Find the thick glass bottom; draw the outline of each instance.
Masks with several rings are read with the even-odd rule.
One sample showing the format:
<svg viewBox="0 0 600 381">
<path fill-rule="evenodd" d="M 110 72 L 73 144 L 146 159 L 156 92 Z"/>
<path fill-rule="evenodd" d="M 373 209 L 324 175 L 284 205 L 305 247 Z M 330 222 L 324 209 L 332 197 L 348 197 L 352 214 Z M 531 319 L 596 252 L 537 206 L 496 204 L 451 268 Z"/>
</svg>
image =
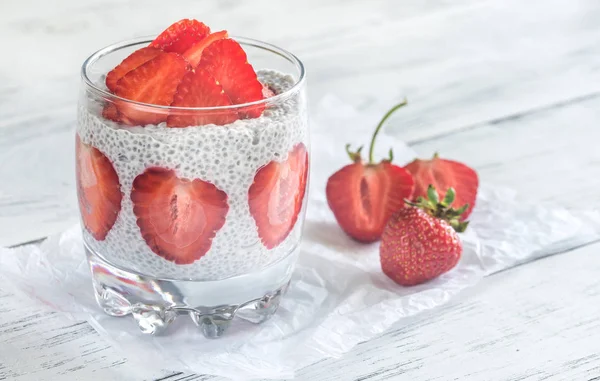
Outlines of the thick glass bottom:
<svg viewBox="0 0 600 381">
<path fill-rule="evenodd" d="M 113 266 L 84 244 L 93 279 L 96 300 L 105 313 L 117 317 L 132 315 L 143 333 L 156 335 L 164 333 L 172 322 L 181 315 L 188 315 L 207 338 L 216 338 L 222 335 L 237 317 L 257 324 L 266 321 L 275 313 L 286 290 L 292 274 L 297 254 L 292 252 L 282 260 L 260 271 L 217 281 L 205 281 L 160 279 L 149 277 Z"/>
</svg>

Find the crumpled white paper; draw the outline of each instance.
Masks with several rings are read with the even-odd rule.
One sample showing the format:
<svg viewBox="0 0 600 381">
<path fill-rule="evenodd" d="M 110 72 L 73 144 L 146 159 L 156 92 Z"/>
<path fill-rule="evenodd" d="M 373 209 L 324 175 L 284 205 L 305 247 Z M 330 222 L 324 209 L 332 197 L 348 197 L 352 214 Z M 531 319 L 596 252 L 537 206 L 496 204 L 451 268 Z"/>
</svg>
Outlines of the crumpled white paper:
<svg viewBox="0 0 600 381">
<path fill-rule="evenodd" d="M 115 318 L 107 316 L 96 306 L 78 225 L 37 245 L 0 250 L 0 275 L 9 278 L 7 284 L 52 308 L 66 313 L 74 319 L 87 320 L 100 334 L 133 361 L 139 360 L 146 368 L 153 363 L 157 368 L 226 376 L 238 379 L 261 378 L 291 378 L 296 370 L 327 357 L 339 357 L 359 343 L 370 339 L 401 319 L 441 305 L 465 288 L 474 285 L 484 276 L 515 265 L 560 252 L 600 239 L 600 212 L 574 212 L 554 206 L 546 206 L 520 202 L 512 191 L 482 184 L 469 229 L 462 236 L 464 252 L 457 267 L 433 281 L 416 287 L 404 288 L 394 283 L 381 272 L 378 255 L 378 244 L 365 245 L 354 242 L 342 233 L 327 205 L 324 190 L 327 177 L 349 161 L 343 151 L 344 143 L 367 143 L 376 118 L 361 115 L 332 97 L 326 97 L 322 102 L 312 129 L 312 170 L 308 212 L 300 256 L 288 293 L 276 315 L 261 326 L 240 322 L 218 340 L 205 339 L 189 318 L 178 319 L 165 337 L 143 337 L 132 318 Z M 415 154 L 400 141 L 381 136 L 378 153 L 384 158 L 390 144 L 394 147 L 397 163 L 402 164 L 413 159 Z"/>
</svg>

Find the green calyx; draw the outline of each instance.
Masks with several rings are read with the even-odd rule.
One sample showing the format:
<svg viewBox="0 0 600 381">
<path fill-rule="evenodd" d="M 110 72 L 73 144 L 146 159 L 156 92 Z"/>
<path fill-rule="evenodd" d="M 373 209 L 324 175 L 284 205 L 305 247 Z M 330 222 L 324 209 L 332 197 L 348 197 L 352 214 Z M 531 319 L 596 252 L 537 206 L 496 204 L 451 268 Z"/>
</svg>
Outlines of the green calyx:
<svg viewBox="0 0 600 381">
<path fill-rule="evenodd" d="M 445 197 L 440 202 L 438 191 L 430 184 L 427 191 L 427 198 L 420 196 L 415 203 L 406 200 L 405 203 L 411 206 L 420 208 L 432 216 L 447 221 L 453 228 L 456 232 L 464 232 L 466 229 L 469 223 L 468 221 L 460 221 L 460 216 L 468 209 L 469 205 L 466 204 L 457 209 L 452 208 L 451 205 L 455 199 L 456 193 L 452 187 L 448 188 Z"/>
<path fill-rule="evenodd" d="M 369 160 L 368 164 L 371 165 L 375 164 L 373 159 L 375 142 L 377 136 L 385 123 L 394 112 L 408 104 L 406 99 L 400 103 L 391 108 L 384 116 L 379 123 L 376 128 L 374 132 L 370 143 L 369 152 Z M 363 148 L 363 146 L 360 147 L 354 152 L 350 150 L 350 144 L 346 144 L 346 151 L 350 158 L 354 162 L 361 162 L 362 160 L 361 152 Z M 392 149 L 390 147 L 389 153 L 389 157 L 385 161 L 392 162 L 394 157 Z"/>
</svg>

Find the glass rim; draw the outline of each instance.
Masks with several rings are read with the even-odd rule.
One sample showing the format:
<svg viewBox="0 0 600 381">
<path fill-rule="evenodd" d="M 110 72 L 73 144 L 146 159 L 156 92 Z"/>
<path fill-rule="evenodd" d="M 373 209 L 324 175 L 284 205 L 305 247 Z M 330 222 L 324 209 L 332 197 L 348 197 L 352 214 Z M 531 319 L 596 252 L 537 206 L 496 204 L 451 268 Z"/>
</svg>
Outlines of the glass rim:
<svg viewBox="0 0 600 381">
<path fill-rule="evenodd" d="M 299 75 L 292 87 L 274 96 L 256 101 L 226 106 L 194 107 L 187 107 L 159 105 L 135 101 L 112 94 L 110 91 L 98 87 L 88 76 L 88 70 L 92 64 L 96 62 L 101 58 L 117 50 L 144 43 L 149 43 L 156 37 L 152 36 L 143 36 L 114 43 L 98 50 L 88 57 L 83 63 L 81 67 L 81 76 L 86 86 L 96 93 L 100 95 L 105 99 L 113 99 L 146 108 L 153 108 L 161 110 L 200 111 L 218 111 L 252 107 L 263 104 L 280 102 L 294 95 L 301 87 L 305 81 L 306 75 L 304 65 L 300 59 L 289 51 L 272 44 L 262 41 L 250 38 L 235 36 L 228 36 L 233 39 L 243 45 L 248 45 L 268 51 L 277 55 L 291 62 L 299 71 Z"/>
</svg>

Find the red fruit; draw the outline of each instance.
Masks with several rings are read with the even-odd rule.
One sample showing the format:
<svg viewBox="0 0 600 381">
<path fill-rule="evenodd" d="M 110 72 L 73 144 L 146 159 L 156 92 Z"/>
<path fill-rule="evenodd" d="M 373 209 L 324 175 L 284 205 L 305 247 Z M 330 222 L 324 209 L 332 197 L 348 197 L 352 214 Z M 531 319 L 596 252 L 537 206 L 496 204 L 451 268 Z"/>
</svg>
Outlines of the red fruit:
<svg viewBox="0 0 600 381">
<path fill-rule="evenodd" d="M 328 179 L 326 191 L 328 203 L 342 229 L 351 237 L 362 242 L 374 242 L 380 238 L 386 224 L 393 213 L 404 207 L 404 199 L 411 196 L 413 188 L 413 181 L 411 175 L 401 167 L 392 164 L 388 161 L 383 161 L 378 164 L 366 164 L 359 162 L 345 166 Z"/>
<path fill-rule="evenodd" d="M 228 37 L 227 31 L 220 31 L 211 34 L 202 40 L 198 41 L 183 53 L 183 57 L 187 60 L 190 65 L 195 68 L 197 66 L 201 59 L 204 49 L 214 42 L 218 40 L 223 39 Z"/>
<path fill-rule="evenodd" d="M 210 28 L 201 22 L 191 19 L 183 19 L 171 25 L 150 43 L 150 47 L 161 49 L 166 52 L 172 52 L 182 54 L 193 45 L 197 42 L 203 39 L 210 34 Z"/>
<path fill-rule="evenodd" d="M 464 231 L 468 223 L 459 222 L 460 215 L 467 207 L 456 210 L 449 207 L 450 202 L 444 201 L 426 200 L 421 198 L 420 203 L 400 210 L 392 216 L 383 233 L 380 248 L 380 257 L 382 269 L 385 274 L 397 283 L 404 286 L 410 286 L 422 283 L 433 279 L 455 267 L 459 260 L 462 252 L 462 246 L 457 231 Z M 449 189 L 447 195 L 454 194 L 453 190 Z M 436 200 L 438 196 L 434 188 L 432 187 Z"/>
<path fill-rule="evenodd" d="M 305 145 L 299 142 L 290 153 L 287 160 L 283 162 L 277 162 L 273 161 L 260 169 L 257 173 L 252 184 L 249 189 L 249 201 L 250 211 L 256 223 L 261 240 L 268 249 L 272 249 L 284 241 L 293 228 L 297 220 L 304 198 L 308 173 L 308 155 Z"/>
<path fill-rule="evenodd" d="M 198 68 L 205 68 L 221 85 L 233 104 L 240 104 L 257 101 L 263 99 L 263 86 L 258 80 L 255 71 L 248 62 L 246 54 L 240 45 L 235 41 L 231 39 L 222 39 L 214 42 L 204 49 Z M 262 113 L 265 105 L 261 104 L 246 108 L 240 113 L 242 117 L 248 117 L 252 118 L 259 117 Z"/>
<path fill-rule="evenodd" d="M 416 200 L 419 196 L 426 197 L 428 186 L 432 185 L 437 189 L 444 190 L 451 188 L 456 189 L 456 198 L 454 202 L 454 206 L 467 204 L 470 205 L 462 217 L 463 221 L 470 215 L 475 204 L 479 181 L 477 173 L 471 168 L 459 162 L 439 158 L 437 154 L 430 160 L 422 160 L 416 159 L 405 167 L 413 176 L 415 181 L 415 190 L 413 194 L 413 200 Z"/>
<path fill-rule="evenodd" d="M 200 107 L 223 106 L 230 106 L 231 102 L 217 81 L 205 70 L 201 68 L 197 68 L 194 72 L 187 72 L 178 88 L 173 100 L 172 106 L 183 107 Z M 238 119 L 237 114 L 234 110 L 207 111 L 196 111 L 172 110 L 167 120 L 167 126 L 172 127 L 177 127 L 198 126 L 208 124 L 222 125 L 231 123 Z"/>
<path fill-rule="evenodd" d="M 121 209 L 122 194 L 117 174 L 110 160 L 96 148 L 82 142 L 76 134 L 76 178 L 79 207 L 83 223 L 86 229 L 96 240 L 103 241 L 114 224 Z"/>
<path fill-rule="evenodd" d="M 207 253 L 218 230 L 222 228 L 229 208 L 226 193 L 216 188 L 213 184 L 197 179 L 191 180 L 177 177 L 174 171 L 153 166 L 134 179 L 131 197 L 133 204 L 133 211 L 137 218 L 137 224 L 145 241 L 153 252 L 162 257 L 177 264 L 190 264 L 202 257 Z"/>
<path fill-rule="evenodd" d="M 110 91 L 114 92 L 117 86 L 117 82 L 128 73 L 162 53 L 160 49 L 149 47 L 144 47 L 134 52 L 126 58 L 117 66 L 107 74 L 106 81 L 106 86 Z"/>
<path fill-rule="evenodd" d="M 393 157 L 390 149 L 390 158 L 377 164 L 373 163 L 373 152 L 375 139 L 387 118 L 396 110 L 406 104 L 405 102 L 394 107 L 386 114 L 377 127 L 372 138 L 371 143 L 368 164 L 362 161 L 361 153 L 362 147 L 356 152 L 350 152 L 347 145 L 348 154 L 354 163 L 346 166 L 335 173 L 327 180 L 326 194 L 328 203 L 340 227 L 351 237 L 362 242 L 373 242 L 379 239 L 388 220 L 393 213 L 404 207 L 404 199 L 411 197 L 413 190 L 413 180 L 411 174 L 401 167 L 391 164 Z"/>
<path fill-rule="evenodd" d="M 115 95 L 131 100 L 147 104 L 167 106 L 171 104 L 179 84 L 188 70 L 188 64 L 180 55 L 173 53 L 161 53 L 161 54 L 131 71 L 118 81 L 115 91 Z M 121 115 L 140 125 L 161 123 L 167 119 L 168 111 L 152 107 L 123 102 L 119 102 L 117 106 Z"/>
</svg>

